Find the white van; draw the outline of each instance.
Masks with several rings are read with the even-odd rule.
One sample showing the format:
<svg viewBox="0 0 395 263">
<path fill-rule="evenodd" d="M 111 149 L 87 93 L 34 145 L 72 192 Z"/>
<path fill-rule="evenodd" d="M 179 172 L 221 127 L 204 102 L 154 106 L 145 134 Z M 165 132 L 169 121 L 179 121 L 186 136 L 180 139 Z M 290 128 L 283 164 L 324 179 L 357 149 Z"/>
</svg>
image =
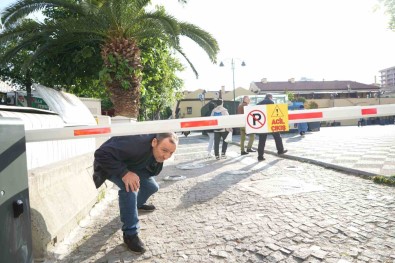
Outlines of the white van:
<svg viewBox="0 0 395 263">
<path fill-rule="evenodd" d="M 274 103 L 277 104 L 288 104 L 288 95 L 286 94 L 272 94 Z M 254 106 L 255 105 L 264 99 L 266 95 L 247 95 L 250 99 L 250 106 Z M 244 96 L 239 96 L 235 98 L 235 101 L 238 101 L 240 104 L 242 101 Z"/>
</svg>

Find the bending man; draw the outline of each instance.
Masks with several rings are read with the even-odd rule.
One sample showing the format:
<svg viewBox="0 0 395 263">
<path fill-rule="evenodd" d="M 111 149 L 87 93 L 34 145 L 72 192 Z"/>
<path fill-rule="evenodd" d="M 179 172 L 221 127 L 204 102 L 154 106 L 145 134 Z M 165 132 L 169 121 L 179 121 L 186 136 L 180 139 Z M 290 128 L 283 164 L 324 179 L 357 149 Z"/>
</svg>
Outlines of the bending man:
<svg viewBox="0 0 395 263">
<path fill-rule="evenodd" d="M 146 249 L 144 244 L 138 236 L 139 228 L 138 209 L 149 211 L 155 210 L 155 206 L 146 204 L 149 197 L 160 189 L 153 176 L 157 175 L 161 172 L 164 161 L 170 158 L 175 151 L 178 143 L 178 136 L 174 133 L 163 133 L 155 135 L 140 135 L 113 137 L 104 143 L 100 148 L 95 151 L 94 170 L 93 178 L 97 189 L 108 179 L 119 187 L 119 200 L 120 218 L 122 223 L 123 239 L 128 248 L 133 251 L 139 253 L 144 253 Z"/>
</svg>

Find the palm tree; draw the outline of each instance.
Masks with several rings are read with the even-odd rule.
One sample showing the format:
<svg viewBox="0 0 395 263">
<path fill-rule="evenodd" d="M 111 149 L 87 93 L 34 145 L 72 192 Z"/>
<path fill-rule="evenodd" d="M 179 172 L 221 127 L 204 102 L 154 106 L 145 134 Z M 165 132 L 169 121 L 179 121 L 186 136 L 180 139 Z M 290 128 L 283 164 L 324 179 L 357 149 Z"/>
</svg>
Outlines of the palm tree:
<svg viewBox="0 0 395 263">
<path fill-rule="evenodd" d="M 6 61 L 25 47 L 35 44 L 36 48 L 30 60 L 25 63 L 28 65 L 34 63 L 39 57 L 65 54 L 73 48 L 87 46 L 100 47 L 103 66 L 101 77 L 104 81 L 117 115 L 132 117 L 136 118 L 138 115 L 141 79 L 141 50 L 139 43 L 147 39 L 160 39 L 166 43 L 184 57 L 197 76 L 197 71 L 180 46 L 180 37 L 184 36 L 191 39 L 205 51 L 212 62 L 216 63 L 216 56 L 219 50 L 217 42 L 208 32 L 192 24 L 180 21 L 165 12 L 163 8 L 158 8 L 152 11 L 148 10 L 150 0 L 59 0 L 21 0 L 4 10 L 1 17 L 4 28 L 0 35 L 0 44 L 12 40 L 18 40 L 18 45 L 6 52 L 2 59 Z M 42 9 L 59 8 L 70 14 L 63 18 L 43 22 L 30 20 L 20 23 L 29 15 Z"/>
</svg>

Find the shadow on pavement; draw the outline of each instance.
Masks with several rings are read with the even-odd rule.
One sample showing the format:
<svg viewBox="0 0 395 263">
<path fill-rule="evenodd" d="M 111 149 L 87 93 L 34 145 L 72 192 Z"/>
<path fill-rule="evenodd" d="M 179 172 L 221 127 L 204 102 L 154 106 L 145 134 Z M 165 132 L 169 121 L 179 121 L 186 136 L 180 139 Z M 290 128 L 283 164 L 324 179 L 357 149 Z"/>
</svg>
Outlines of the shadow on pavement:
<svg viewBox="0 0 395 263">
<path fill-rule="evenodd" d="M 216 160 L 212 159 L 208 160 L 209 159 L 199 159 L 201 160 L 196 160 L 194 161 L 190 160 L 183 162 L 166 166 L 163 170 L 159 177 L 158 176 L 157 181 L 161 183 L 160 186 L 161 188 L 165 188 L 170 186 L 177 182 L 176 180 L 174 181 L 167 181 L 163 179 L 168 176 L 173 176 L 177 175 L 184 176 L 188 179 L 194 178 L 200 176 L 210 173 L 220 168 L 222 166 L 220 165 L 216 165 Z M 203 168 L 191 169 L 184 170 L 182 169 L 177 168 L 177 166 L 184 165 L 192 163 L 192 162 L 204 164 Z M 209 171 L 203 169 L 209 165 L 210 169 Z"/>
<path fill-rule="evenodd" d="M 97 232 L 82 242 L 81 241 L 77 242 L 75 249 L 72 252 L 62 259 L 55 262 L 69 263 L 76 262 L 82 262 L 100 253 L 99 251 L 103 251 L 103 257 L 94 262 L 107 262 L 108 260 L 107 255 L 111 254 L 107 251 L 105 251 L 105 247 L 109 240 L 120 228 L 120 221 L 119 216 L 117 216 L 107 224 L 103 226 L 97 226 Z M 123 242 L 120 241 L 121 244 L 113 249 L 124 251 L 127 249 L 123 247 Z"/>
<path fill-rule="evenodd" d="M 132 252 L 126 249 L 126 246 L 122 243 L 121 243 L 110 250 L 105 252 L 107 253 L 100 258 L 93 262 L 98 263 L 104 263 L 115 262 L 113 263 L 120 262 L 132 262 L 136 260 L 141 257 L 142 257 L 142 254 L 135 254 Z M 121 257 L 123 261 L 119 261 Z M 126 250 L 126 252 L 122 252 L 120 251 L 125 251 Z M 122 256 L 119 255 L 122 254 Z"/>
<path fill-rule="evenodd" d="M 300 141 L 304 139 L 304 137 L 297 135 L 299 136 L 289 137 L 285 139 L 287 140 L 285 140 L 287 143 L 292 142 L 296 142 Z"/>
<path fill-rule="evenodd" d="M 277 163 L 282 160 L 277 159 L 267 163 L 263 166 L 257 169 L 252 169 L 259 164 L 258 162 L 248 165 L 238 170 L 247 171 L 251 171 L 244 174 L 231 174 L 228 172 L 223 172 L 215 176 L 209 180 L 202 182 L 196 184 L 181 197 L 181 204 L 175 210 L 181 210 L 186 209 L 196 204 L 204 203 L 209 201 L 219 196 L 222 192 L 227 191 L 230 187 L 251 176 L 256 173 L 264 170 L 269 168 Z M 231 160 L 232 161 L 238 161 L 236 160 Z"/>
</svg>

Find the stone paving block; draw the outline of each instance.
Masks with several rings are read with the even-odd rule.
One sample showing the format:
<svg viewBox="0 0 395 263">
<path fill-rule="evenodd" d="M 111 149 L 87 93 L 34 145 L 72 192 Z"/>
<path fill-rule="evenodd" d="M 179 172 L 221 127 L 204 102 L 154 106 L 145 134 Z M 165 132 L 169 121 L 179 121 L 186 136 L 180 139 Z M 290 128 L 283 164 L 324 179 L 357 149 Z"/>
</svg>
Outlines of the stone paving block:
<svg viewBox="0 0 395 263">
<path fill-rule="evenodd" d="M 283 255 L 280 251 L 276 251 L 270 254 L 270 255 L 265 258 L 270 261 L 271 260 L 273 260 L 275 262 L 280 262 L 285 259 L 287 258 L 287 257 Z"/>
<path fill-rule="evenodd" d="M 313 250 L 311 253 L 312 256 L 314 257 L 322 260 L 325 259 L 325 258 L 328 253 L 328 252 L 318 249 L 319 250 Z"/>
<path fill-rule="evenodd" d="M 300 263 L 300 260 L 296 260 L 298 259 L 291 257 L 289 257 L 283 261 L 286 263 Z"/>
<path fill-rule="evenodd" d="M 299 249 L 301 250 L 294 251 L 293 256 L 298 259 L 305 260 L 311 255 L 311 251 L 308 249 Z"/>
<path fill-rule="evenodd" d="M 120 259 L 116 257 L 112 258 L 107 259 L 107 262 L 110 263 L 122 263 L 121 259 Z"/>
<path fill-rule="evenodd" d="M 267 248 L 261 248 L 260 250 L 256 252 L 258 254 L 262 256 L 262 257 L 266 257 L 270 255 L 272 252 L 273 254 L 273 251 Z"/>
<path fill-rule="evenodd" d="M 280 247 L 272 243 L 270 243 L 265 246 L 268 247 L 270 249 L 274 251 L 276 251 L 280 249 Z"/>
</svg>

